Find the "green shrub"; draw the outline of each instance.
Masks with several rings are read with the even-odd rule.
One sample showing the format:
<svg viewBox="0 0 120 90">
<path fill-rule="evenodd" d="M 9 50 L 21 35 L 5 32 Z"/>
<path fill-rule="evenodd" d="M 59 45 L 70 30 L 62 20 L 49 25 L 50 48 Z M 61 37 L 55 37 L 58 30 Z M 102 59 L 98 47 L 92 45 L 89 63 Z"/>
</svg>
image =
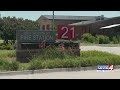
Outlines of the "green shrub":
<svg viewBox="0 0 120 90">
<path fill-rule="evenodd" d="M 38 59 L 36 58 L 38 58 L 42 60 L 45 60 L 52 59 L 50 60 L 58 58 L 60 59 L 64 59 L 66 56 L 66 59 L 69 55 L 70 57 L 70 54 L 66 52 L 62 53 L 63 52 L 58 51 L 58 48 L 53 47 L 51 48 L 47 48 L 39 51 L 43 53 L 35 56 L 34 58 Z"/>
<path fill-rule="evenodd" d="M 86 42 L 95 43 L 102 44 L 106 44 L 110 43 L 110 40 L 108 36 L 100 35 L 96 35 L 96 37 L 93 36 L 89 33 L 85 33 L 87 34 L 83 34 L 82 37 L 82 42 Z"/>
<path fill-rule="evenodd" d="M 19 62 L 15 61 L 9 61 L 8 64 L 7 62 L 5 66 L 4 64 L 4 69 L 8 71 L 17 71 L 19 68 Z"/>
<path fill-rule="evenodd" d="M 31 60 L 30 63 L 29 69 L 32 70 L 39 69 L 43 69 L 42 65 L 42 61 L 40 60 Z"/>
<path fill-rule="evenodd" d="M 16 57 L 16 51 L 14 50 L 2 50 L 0 53 L 0 59 L 2 57 L 7 58 L 10 57 L 8 58 Z"/>
<path fill-rule="evenodd" d="M 120 35 L 115 36 L 117 37 L 118 43 L 120 43 Z"/>
<path fill-rule="evenodd" d="M 96 35 L 96 39 L 98 44 L 108 44 L 110 41 L 108 36 L 100 35 Z"/>
<path fill-rule="evenodd" d="M 14 49 L 14 45 L 1 43 L 0 45 L 0 49 L 3 50 L 13 50 Z"/>
<path fill-rule="evenodd" d="M 48 60 L 42 61 L 38 59 L 36 60 L 32 60 L 30 63 L 29 69 L 31 70 L 40 69 L 46 69 L 59 68 L 66 68 L 75 67 L 79 67 L 80 65 L 80 60 L 75 60 L 71 59 L 73 60 L 69 59 L 61 60 L 60 59 L 52 60 Z"/>
<path fill-rule="evenodd" d="M 60 68 L 65 68 L 78 67 L 83 66 L 81 67 L 91 66 L 95 66 L 99 64 L 107 64 L 120 65 L 120 56 L 118 55 L 111 54 L 106 52 L 98 51 L 81 51 L 81 56 L 79 57 L 73 57 L 67 56 L 69 57 L 64 57 L 64 59 L 57 58 L 55 59 L 56 58 L 52 59 L 48 58 L 43 60 L 44 59 L 38 58 L 36 59 L 35 57 L 34 59 L 30 61 L 29 69 L 31 70 L 38 69 L 45 69 Z"/>
<path fill-rule="evenodd" d="M 13 60 L 13 61 L 8 60 L 0 59 L 0 70 L 13 71 L 15 71 L 19 69 L 19 62 Z"/>
<path fill-rule="evenodd" d="M 46 58 L 45 55 L 47 55 L 47 53 L 51 53 L 52 55 L 52 52 L 48 51 L 46 54 L 44 53 L 44 57 L 42 57 L 42 55 L 38 57 L 36 57 L 28 63 L 23 65 L 24 64 L 20 65 L 22 64 L 14 60 L 7 60 L 4 58 L 13 57 L 14 57 L 15 53 L 15 51 L 11 50 L 7 51 L 9 50 L 4 51 L 3 49 L 3 52 L 0 52 L 0 56 L 1 54 L 3 58 L 0 57 L 0 70 L 12 71 L 19 70 L 23 70 L 28 69 L 32 70 L 39 69 L 44 69 L 61 68 L 67 68 L 78 67 L 83 66 L 81 67 L 91 66 L 95 66 L 99 64 L 107 64 L 120 65 L 120 55 L 116 55 L 105 52 L 99 51 L 81 51 L 81 55 L 80 57 L 78 56 L 72 56 L 65 54 L 63 58 L 62 56 L 62 60 L 61 58 L 58 53 L 57 55 L 54 50 L 53 52 L 56 56 L 51 55 L 49 54 Z"/>
<path fill-rule="evenodd" d="M 5 45 L 1 45 L 0 48 L 2 50 L 6 49 L 5 48 Z"/>
<path fill-rule="evenodd" d="M 28 63 L 20 63 L 19 65 L 19 69 L 17 70 L 28 70 L 29 69 L 29 65 L 31 64 Z"/>
<path fill-rule="evenodd" d="M 5 49 L 10 50 L 14 49 L 13 48 L 13 45 L 7 44 L 9 45 L 6 45 Z"/>
<path fill-rule="evenodd" d="M 114 36 L 113 35 L 112 40 L 114 44 L 119 44 L 120 42 L 120 35 L 115 35 L 117 36 Z"/>
<path fill-rule="evenodd" d="M 120 42 L 120 35 L 119 34 L 109 35 L 109 37 L 104 35 L 96 35 L 96 37 L 92 36 L 90 33 L 86 33 L 82 35 L 81 42 L 84 43 L 91 43 L 104 44 L 110 44 L 108 43 L 113 44 L 111 43 L 115 44 L 119 44 Z"/>
<path fill-rule="evenodd" d="M 95 66 L 99 64 L 107 64 L 120 65 L 120 58 L 119 60 L 120 56 L 119 55 L 115 55 L 110 53 L 99 51 L 83 51 L 82 50 L 80 59 L 81 61 L 81 66 Z"/>
<path fill-rule="evenodd" d="M 90 57 L 95 57 L 95 56 L 99 57 L 103 57 L 113 55 L 113 54 L 105 52 L 93 50 L 91 51 L 81 51 L 80 55 L 80 59 L 81 57 L 85 58 Z"/>
<path fill-rule="evenodd" d="M 89 33 L 86 33 L 82 35 L 82 41 L 93 43 L 95 42 L 95 37 L 93 36 Z"/>
<path fill-rule="evenodd" d="M 114 44 L 117 44 L 118 42 L 118 40 L 116 36 L 113 36 L 112 40 Z"/>
</svg>

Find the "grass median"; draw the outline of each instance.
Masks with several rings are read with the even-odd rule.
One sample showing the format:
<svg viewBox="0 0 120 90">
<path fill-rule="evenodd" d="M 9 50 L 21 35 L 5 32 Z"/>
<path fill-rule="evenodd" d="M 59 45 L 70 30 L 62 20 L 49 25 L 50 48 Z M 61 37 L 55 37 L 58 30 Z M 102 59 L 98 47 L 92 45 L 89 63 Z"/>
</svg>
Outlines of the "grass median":
<svg viewBox="0 0 120 90">
<path fill-rule="evenodd" d="M 84 46 L 96 46 L 109 47 L 120 47 L 120 44 L 100 44 L 88 43 L 82 43 L 79 45 Z"/>
<path fill-rule="evenodd" d="M 80 57 L 74 56 L 70 56 L 68 55 L 64 56 L 64 59 L 57 58 L 51 59 L 50 58 L 44 59 L 37 57 L 39 58 L 34 58 L 34 59 L 30 61 L 30 65 L 29 69 L 33 69 L 31 70 L 38 69 L 43 69 L 58 68 L 65 68 L 80 67 L 95 66 L 99 64 L 107 64 L 120 65 L 120 56 L 118 55 L 111 54 L 106 52 L 96 51 L 81 51 L 81 55 Z"/>
<path fill-rule="evenodd" d="M 41 55 L 43 56 L 39 56 L 34 58 L 28 63 L 21 63 L 16 61 L 15 58 L 15 51 L 13 50 L 3 51 L 5 50 L 0 51 L 0 68 L 1 72 L 3 70 L 8 71 L 25 70 L 29 70 L 44 69 L 61 68 L 65 68 L 80 67 L 95 66 L 99 64 L 107 64 L 120 65 L 120 55 L 116 55 L 105 52 L 99 51 L 81 51 L 80 56 L 81 57 L 75 56 L 73 56 L 66 53 L 67 54 L 61 54 L 53 49 L 54 50 L 50 49 L 52 50 L 47 50 Z"/>
</svg>

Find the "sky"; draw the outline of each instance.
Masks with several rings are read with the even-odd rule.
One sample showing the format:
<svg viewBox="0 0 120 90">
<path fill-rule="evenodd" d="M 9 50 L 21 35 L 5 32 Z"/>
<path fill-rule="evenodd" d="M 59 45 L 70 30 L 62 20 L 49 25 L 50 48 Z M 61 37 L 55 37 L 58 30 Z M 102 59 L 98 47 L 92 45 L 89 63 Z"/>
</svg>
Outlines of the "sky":
<svg viewBox="0 0 120 90">
<path fill-rule="evenodd" d="M 0 11 L 0 13 L 1 17 L 5 17 L 10 16 L 10 17 L 14 16 L 18 18 L 29 19 L 30 20 L 34 20 L 34 21 L 38 19 L 41 15 L 53 15 L 53 11 Z M 97 16 L 104 15 L 106 17 L 110 18 L 111 17 L 115 17 L 120 16 L 120 11 L 54 11 L 54 14 L 57 15 L 65 15 L 80 16 Z"/>
</svg>

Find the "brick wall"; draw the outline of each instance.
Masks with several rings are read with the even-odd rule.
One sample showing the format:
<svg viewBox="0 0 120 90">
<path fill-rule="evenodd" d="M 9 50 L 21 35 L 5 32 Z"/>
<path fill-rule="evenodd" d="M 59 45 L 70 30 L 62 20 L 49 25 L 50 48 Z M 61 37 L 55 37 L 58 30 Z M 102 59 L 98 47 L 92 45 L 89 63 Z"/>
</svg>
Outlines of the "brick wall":
<svg viewBox="0 0 120 90">
<path fill-rule="evenodd" d="M 118 33 L 119 31 L 120 33 L 120 31 L 119 29 L 118 31 L 119 27 L 117 27 L 109 29 L 103 29 L 103 30 L 99 28 L 106 26 L 108 26 L 114 24 L 120 24 L 120 17 L 116 17 L 108 20 L 100 21 L 95 23 L 82 26 L 76 26 L 77 33 L 79 34 L 79 38 L 80 37 L 85 33 L 90 33 L 94 35 L 97 34 L 107 35 L 108 36 L 114 32 Z"/>
<path fill-rule="evenodd" d="M 114 18 L 110 18 L 112 19 L 105 20 L 90 24 L 82 26 L 76 26 L 77 33 L 80 38 L 84 33 L 90 33 L 94 35 L 97 34 L 109 35 L 111 33 L 109 32 L 114 32 L 115 31 L 114 27 L 113 29 L 105 30 L 106 29 L 102 30 L 100 28 L 102 27 L 114 24 L 119 24 L 120 22 L 120 17 L 116 17 Z M 42 31 L 42 26 L 45 25 L 45 30 L 47 30 L 47 25 L 49 25 L 49 30 L 53 29 L 52 28 L 52 20 L 48 20 L 47 18 L 43 17 L 42 17 L 40 21 L 40 28 Z M 78 22 L 81 22 L 78 20 L 55 20 L 55 24 L 56 26 L 59 25 L 63 25 L 70 24 Z"/>
<path fill-rule="evenodd" d="M 40 22 L 40 30 L 50 30 L 52 27 L 52 22 L 49 20 L 42 20 L 44 21 Z"/>
<path fill-rule="evenodd" d="M 44 17 L 41 17 L 40 20 L 40 30 L 50 30 L 52 29 L 52 23 L 53 21 L 48 19 Z M 55 18 L 54 23 L 56 28 L 57 25 L 65 25 L 74 23 L 79 22 L 81 21 L 79 20 L 56 20 Z M 49 25 L 49 29 L 47 29 L 47 25 Z M 44 29 L 43 28 L 44 26 Z"/>
</svg>

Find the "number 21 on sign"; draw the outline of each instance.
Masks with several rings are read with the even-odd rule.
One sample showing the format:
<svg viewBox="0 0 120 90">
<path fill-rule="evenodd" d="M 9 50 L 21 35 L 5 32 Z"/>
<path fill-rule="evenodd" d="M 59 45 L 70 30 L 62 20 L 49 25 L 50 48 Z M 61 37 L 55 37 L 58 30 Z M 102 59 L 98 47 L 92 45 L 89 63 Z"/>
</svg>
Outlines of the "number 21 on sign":
<svg viewBox="0 0 120 90">
<path fill-rule="evenodd" d="M 76 40 L 76 33 L 75 26 L 58 26 L 57 31 L 58 35 L 58 39 L 72 40 Z"/>
</svg>

